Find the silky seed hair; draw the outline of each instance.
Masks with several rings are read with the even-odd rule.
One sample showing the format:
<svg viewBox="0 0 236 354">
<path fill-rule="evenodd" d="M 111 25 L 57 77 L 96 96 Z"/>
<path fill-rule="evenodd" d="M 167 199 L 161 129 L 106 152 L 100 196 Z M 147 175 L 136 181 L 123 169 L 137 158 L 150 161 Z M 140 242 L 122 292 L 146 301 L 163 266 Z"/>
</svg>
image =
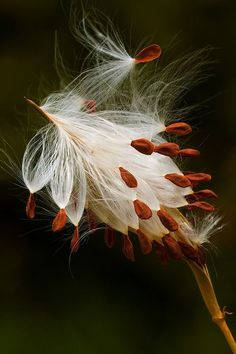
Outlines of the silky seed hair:
<svg viewBox="0 0 236 354">
<path fill-rule="evenodd" d="M 218 196 L 214 192 L 199 185 L 211 181 L 211 176 L 205 173 L 185 172 L 178 167 L 177 161 L 186 158 L 199 156 L 199 151 L 185 146 L 181 137 L 191 133 L 192 129 L 186 119 L 191 107 L 179 107 L 181 100 L 192 86 L 203 80 L 199 74 L 205 63 L 205 51 L 200 51 L 177 60 L 163 68 L 158 65 L 163 52 L 157 43 L 148 44 L 134 54 L 130 54 L 114 29 L 109 24 L 106 31 L 98 24 L 85 17 L 79 25 L 74 24 L 73 31 L 75 36 L 89 51 L 87 66 L 81 73 L 59 91 L 51 94 L 38 104 L 27 98 L 26 102 L 44 118 L 45 124 L 28 143 L 22 160 L 22 176 L 29 193 L 26 209 L 26 213 L 29 218 L 34 218 L 37 210 L 35 194 L 43 189 L 56 206 L 58 212 L 52 221 L 53 233 L 62 230 L 68 222 L 75 228 L 70 241 L 71 252 L 78 252 L 81 236 L 81 220 L 83 220 L 83 234 L 90 234 L 99 226 L 104 227 L 104 239 L 107 246 L 111 249 L 119 236 L 123 241 L 122 252 L 130 261 L 135 259 L 131 236 L 138 237 L 142 253 L 147 254 L 154 250 L 164 264 L 170 259 L 190 259 L 203 268 L 205 262 L 204 251 L 201 245 L 208 241 L 210 235 L 217 227 L 219 218 L 213 214 L 215 208 L 207 200 Z M 194 214 L 198 215 L 197 224 L 191 221 Z M 210 217 L 205 218 L 204 213 L 211 213 Z M 179 145 L 175 142 L 179 137 Z"/>
</svg>

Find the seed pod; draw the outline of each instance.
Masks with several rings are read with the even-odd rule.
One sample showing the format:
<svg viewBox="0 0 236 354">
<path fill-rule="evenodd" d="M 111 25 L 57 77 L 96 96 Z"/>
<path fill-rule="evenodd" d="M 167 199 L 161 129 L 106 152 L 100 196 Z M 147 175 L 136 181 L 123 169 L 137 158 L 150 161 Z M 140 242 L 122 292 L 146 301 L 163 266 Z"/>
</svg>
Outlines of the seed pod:
<svg viewBox="0 0 236 354">
<path fill-rule="evenodd" d="M 155 146 L 152 142 L 147 139 L 143 138 L 141 138 L 139 139 L 134 140 L 131 142 L 131 146 L 141 153 L 148 155 L 151 155 L 154 151 L 154 146 Z"/>
<path fill-rule="evenodd" d="M 52 225 L 52 229 L 54 233 L 55 232 L 59 231 L 65 226 L 67 218 L 65 209 L 60 209 L 53 221 Z"/>
<path fill-rule="evenodd" d="M 127 186 L 131 188 L 136 188 L 137 186 L 137 181 L 135 177 L 128 171 L 122 167 L 119 167 L 121 177 Z"/>
<path fill-rule="evenodd" d="M 157 214 L 162 223 L 168 230 L 173 232 L 178 230 L 178 225 L 176 221 L 172 218 L 166 210 L 162 209 L 157 211 Z"/>
<path fill-rule="evenodd" d="M 140 219 L 144 219 L 144 220 L 148 219 L 152 217 L 152 210 L 143 202 L 137 199 L 133 201 L 134 208 L 137 215 Z"/>
<path fill-rule="evenodd" d="M 159 58 L 161 55 L 161 50 L 160 46 L 156 44 L 153 44 L 146 47 L 139 52 L 134 58 L 135 62 L 138 63 L 143 63 L 152 61 Z"/>
<path fill-rule="evenodd" d="M 173 123 L 166 127 L 165 131 L 169 134 L 173 134 L 179 136 L 183 136 L 188 134 L 192 132 L 192 130 L 191 126 L 186 123 L 182 122 L 177 122 L 179 123 Z"/>
<path fill-rule="evenodd" d="M 163 155 L 167 156 L 174 157 L 178 155 L 180 150 L 179 149 L 179 145 L 178 145 L 174 143 L 170 143 L 166 142 L 167 143 L 164 143 L 157 145 L 154 146 L 154 152 L 156 152 Z"/>
<path fill-rule="evenodd" d="M 189 180 L 186 176 L 180 175 L 176 173 L 172 173 L 170 174 L 166 174 L 164 177 L 169 180 L 176 185 L 183 188 L 191 186 L 191 182 Z"/>
</svg>

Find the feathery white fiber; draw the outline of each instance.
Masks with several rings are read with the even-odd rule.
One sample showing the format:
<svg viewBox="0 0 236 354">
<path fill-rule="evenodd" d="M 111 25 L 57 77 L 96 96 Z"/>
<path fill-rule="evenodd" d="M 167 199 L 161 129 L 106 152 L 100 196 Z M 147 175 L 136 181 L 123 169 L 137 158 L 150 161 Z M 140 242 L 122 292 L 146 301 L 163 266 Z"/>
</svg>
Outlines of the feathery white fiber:
<svg viewBox="0 0 236 354">
<path fill-rule="evenodd" d="M 192 149 L 182 150 L 177 144 L 168 142 L 165 134 L 181 136 L 191 132 L 191 126 L 176 119 L 167 127 L 166 122 L 177 117 L 171 115 L 178 112 L 174 105 L 188 88 L 202 65 L 200 54 L 169 65 L 162 70 L 155 70 L 150 80 L 146 78 L 145 68 L 148 62 L 159 59 L 161 52 L 159 45 L 153 44 L 146 47 L 133 57 L 128 54 L 123 44 L 115 32 L 108 34 L 88 21 L 83 20 L 79 27 L 75 28 L 76 37 L 90 49 L 89 61 L 94 65 L 83 72 L 59 92 L 53 93 L 44 99 L 40 107 L 31 101 L 27 100 L 49 123 L 30 140 L 23 157 L 22 168 L 23 179 L 30 193 L 30 197 L 44 187 L 59 210 L 53 222 L 53 231 L 60 231 L 68 221 L 76 227 L 71 242 L 72 252 L 79 247 L 79 230 L 78 226 L 84 214 L 89 224 L 100 223 L 123 234 L 124 245 L 123 252 L 128 258 L 133 259 L 132 244 L 128 235 L 129 231 L 136 233 L 145 254 L 149 252 L 151 244 L 166 248 L 173 258 L 178 258 L 173 251 L 173 246 L 182 256 L 188 257 L 185 251 L 180 249 L 181 242 L 185 242 L 197 252 L 197 247 L 207 240 L 207 235 L 217 224 L 216 219 L 210 217 L 195 231 L 184 215 L 184 208 L 214 211 L 212 205 L 203 201 L 202 198 L 216 196 L 211 190 L 204 190 L 194 193 L 192 188 L 201 182 L 210 180 L 210 175 L 188 173 L 184 176 L 173 158 L 180 156 L 195 156 L 198 152 Z M 28 214 L 33 216 L 34 201 L 30 199 L 27 205 Z M 180 108 L 178 118 L 188 109 Z M 109 238 L 108 245 L 112 244 L 113 236 L 107 234 Z M 135 68 L 135 74 L 129 77 L 129 72 Z M 185 69 L 192 65 L 190 72 Z"/>
</svg>

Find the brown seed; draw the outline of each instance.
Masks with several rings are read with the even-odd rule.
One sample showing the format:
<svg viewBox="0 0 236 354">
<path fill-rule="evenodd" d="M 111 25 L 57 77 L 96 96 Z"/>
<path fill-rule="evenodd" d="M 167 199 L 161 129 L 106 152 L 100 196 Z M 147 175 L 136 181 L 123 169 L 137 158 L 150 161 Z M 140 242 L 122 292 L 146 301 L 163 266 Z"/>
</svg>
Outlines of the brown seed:
<svg viewBox="0 0 236 354">
<path fill-rule="evenodd" d="M 178 260 L 182 258 L 183 258 L 183 254 L 180 246 L 176 240 L 170 235 L 164 235 L 162 239 L 164 245 L 168 251 L 169 255 L 174 259 Z"/>
<path fill-rule="evenodd" d="M 96 101 L 94 100 L 86 100 L 85 99 L 84 104 L 88 113 L 92 113 L 96 112 Z"/>
<path fill-rule="evenodd" d="M 56 216 L 55 217 L 52 224 L 52 228 L 53 232 L 55 232 L 59 231 L 65 226 L 67 218 L 66 214 L 65 209 L 60 209 Z"/>
<path fill-rule="evenodd" d="M 156 152 L 163 155 L 167 156 L 174 157 L 178 155 L 180 150 L 178 145 L 174 143 L 170 143 L 166 142 L 167 143 L 164 143 L 157 145 L 154 146 L 154 152 Z"/>
<path fill-rule="evenodd" d="M 126 258 L 132 261 L 135 261 L 134 254 L 133 246 L 131 241 L 129 237 L 128 236 L 123 234 L 122 237 L 123 235 L 123 245 L 122 250 L 123 254 L 127 257 Z"/>
<path fill-rule="evenodd" d="M 190 204 L 188 204 L 187 208 L 191 210 L 197 209 L 201 209 L 205 211 L 210 212 L 215 211 L 215 207 L 209 203 L 202 201 L 198 201 L 194 202 Z"/>
<path fill-rule="evenodd" d="M 216 198 L 218 197 L 216 193 L 209 189 L 205 189 L 203 190 L 199 190 L 201 191 L 194 192 L 194 195 L 201 199 L 202 198 Z"/>
<path fill-rule="evenodd" d="M 94 213 L 90 210 L 87 210 L 87 215 L 89 227 L 90 230 L 95 230 L 97 228 L 96 217 Z"/>
<path fill-rule="evenodd" d="M 76 253 L 78 251 L 80 243 L 79 233 L 79 229 L 77 225 L 74 230 L 70 245 L 71 251 L 72 253 Z"/>
<path fill-rule="evenodd" d="M 203 190 L 202 190 L 195 192 L 192 194 L 186 196 L 186 200 L 190 203 L 192 203 L 196 201 L 198 201 L 203 198 L 217 198 L 217 194 L 211 190 L 209 189 L 205 189 Z"/>
<path fill-rule="evenodd" d="M 104 239 L 105 243 L 106 244 L 108 248 L 112 248 L 114 246 L 115 242 L 115 233 L 113 229 L 107 225 L 105 229 Z"/>
<path fill-rule="evenodd" d="M 192 174 L 188 174 L 184 176 L 193 184 L 197 183 L 197 184 L 201 182 L 207 182 L 211 180 L 211 175 L 204 173 L 190 173 Z"/>
<path fill-rule="evenodd" d="M 137 182 L 136 178 L 128 171 L 122 167 L 119 167 L 119 169 L 121 177 L 127 186 L 131 188 L 136 188 L 138 183 Z"/>
<path fill-rule="evenodd" d="M 140 219 L 144 219 L 144 220 L 148 219 L 152 217 L 152 210 L 143 202 L 137 199 L 133 201 L 135 211 L 137 215 Z"/>
<path fill-rule="evenodd" d="M 176 221 L 172 218 L 166 210 L 162 209 L 157 211 L 157 214 L 162 223 L 168 230 L 173 232 L 178 230 L 178 225 Z"/>
<path fill-rule="evenodd" d="M 199 150 L 187 148 L 188 149 L 183 149 L 179 151 L 178 155 L 182 157 L 198 157 L 200 155 L 200 151 Z"/>
<path fill-rule="evenodd" d="M 141 250 L 144 255 L 149 254 L 152 250 L 152 243 L 147 237 L 141 230 L 137 230 L 137 234 L 139 241 Z"/>
<path fill-rule="evenodd" d="M 141 153 L 148 155 L 150 155 L 154 152 L 154 148 L 155 146 L 152 142 L 147 139 L 143 138 L 141 138 L 139 139 L 134 140 L 131 142 L 131 146 Z"/>
<path fill-rule="evenodd" d="M 167 126 L 165 131 L 170 134 L 174 134 L 178 136 L 183 136 L 188 134 L 192 132 L 192 129 L 190 125 L 186 123 L 182 122 L 177 122 L 179 123 L 174 123 Z"/>
<path fill-rule="evenodd" d="M 206 263 L 206 254 L 204 248 L 202 246 L 198 246 L 198 262 L 200 266 L 204 266 Z"/>
<path fill-rule="evenodd" d="M 136 63 L 140 63 L 143 62 L 143 63 L 152 61 L 159 58 L 161 55 L 161 50 L 160 46 L 156 44 L 153 44 L 146 47 L 139 52 L 134 58 Z"/>
<path fill-rule="evenodd" d="M 156 253 L 158 257 L 163 265 L 167 265 L 168 261 L 170 258 L 168 253 L 166 247 L 161 244 L 162 243 L 156 242 L 154 244 L 156 251 Z"/>
<path fill-rule="evenodd" d="M 33 219 L 35 216 L 35 208 L 36 206 L 34 194 L 30 193 L 26 204 L 26 214 L 28 218 Z"/>
<path fill-rule="evenodd" d="M 189 244 L 181 241 L 178 241 L 178 243 L 185 257 L 193 261 L 197 262 L 198 260 L 198 250 L 193 247 Z"/>
<path fill-rule="evenodd" d="M 171 174 L 166 174 L 164 177 L 169 180 L 176 185 L 183 188 L 191 186 L 191 183 L 188 178 L 182 175 L 180 175 L 176 173 L 169 173 Z"/>
</svg>

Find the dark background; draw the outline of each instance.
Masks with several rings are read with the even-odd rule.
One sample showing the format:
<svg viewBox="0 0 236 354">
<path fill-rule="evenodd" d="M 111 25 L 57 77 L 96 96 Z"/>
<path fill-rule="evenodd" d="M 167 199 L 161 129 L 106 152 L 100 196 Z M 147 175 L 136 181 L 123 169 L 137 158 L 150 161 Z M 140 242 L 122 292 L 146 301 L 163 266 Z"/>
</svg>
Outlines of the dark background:
<svg viewBox="0 0 236 354">
<path fill-rule="evenodd" d="M 200 297 L 191 272 L 184 263 L 172 262 L 165 268 L 161 266 L 155 255 L 144 257 L 136 246 L 136 263 L 128 262 L 121 254 L 120 240 L 110 252 L 104 245 L 101 234 L 94 234 L 71 261 L 72 277 L 69 267 L 69 251 L 67 243 L 63 241 L 69 235 L 54 235 L 49 231 L 51 218 L 47 217 L 33 221 L 26 221 L 24 213 L 26 194 L 16 182 L 14 177 L 1 171 L 0 180 L 1 199 L 0 216 L 1 220 L 0 247 L 0 352 L 4 354 L 73 354 L 157 354 L 183 353 L 200 354 L 222 354 L 230 352 L 220 332 L 214 325 Z M 192 145 L 201 148 L 202 155 L 199 161 L 193 161 L 189 166 L 210 173 L 214 176 L 212 187 L 219 195 L 218 207 L 227 225 L 212 241 L 215 247 L 210 253 L 209 264 L 220 305 L 227 305 L 229 310 L 236 311 L 235 290 L 236 202 L 235 193 L 236 155 L 235 86 L 236 77 L 235 20 L 236 2 L 219 0 L 147 0 L 143 1 L 131 0 L 110 1 L 100 0 L 95 3 L 95 7 L 113 19 L 130 44 L 130 37 L 135 45 L 149 35 L 165 49 L 173 40 L 172 59 L 191 50 L 210 46 L 214 48 L 210 57 L 217 62 L 208 70 L 212 75 L 206 83 L 194 89 L 188 99 L 195 102 L 204 102 L 196 120 L 197 128 L 191 139 Z M 56 29 L 68 65 L 76 69 L 76 62 L 85 55 L 70 36 L 68 28 L 70 1 L 37 0 L 0 0 L 0 114 L 2 146 L 14 159 L 21 158 L 33 124 L 32 120 L 28 118 L 23 96 L 37 98 L 43 90 L 47 93 L 59 86 L 54 66 L 54 42 Z M 227 320 L 236 334 L 236 321 L 234 315 Z M 92 3 L 84 1 L 85 7 L 90 8 Z"/>
</svg>

